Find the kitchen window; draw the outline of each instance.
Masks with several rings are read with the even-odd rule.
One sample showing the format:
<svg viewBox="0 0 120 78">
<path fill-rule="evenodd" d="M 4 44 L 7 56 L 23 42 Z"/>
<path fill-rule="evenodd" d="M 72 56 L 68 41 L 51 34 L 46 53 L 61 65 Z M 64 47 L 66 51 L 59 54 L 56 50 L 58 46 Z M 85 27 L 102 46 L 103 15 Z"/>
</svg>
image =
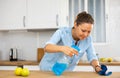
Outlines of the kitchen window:
<svg viewBox="0 0 120 78">
<path fill-rule="evenodd" d="M 70 17 L 69 21 L 69 25 L 72 26 L 73 26 L 74 20 L 74 19 L 79 12 L 86 11 L 92 15 L 95 21 L 93 29 L 91 34 L 93 38 L 93 42 L 98 43 L 105 43 L 106 41 L 106 26 L 105 11 L 105 0 L 69 0 L 69 19 Z"/>
</svg>

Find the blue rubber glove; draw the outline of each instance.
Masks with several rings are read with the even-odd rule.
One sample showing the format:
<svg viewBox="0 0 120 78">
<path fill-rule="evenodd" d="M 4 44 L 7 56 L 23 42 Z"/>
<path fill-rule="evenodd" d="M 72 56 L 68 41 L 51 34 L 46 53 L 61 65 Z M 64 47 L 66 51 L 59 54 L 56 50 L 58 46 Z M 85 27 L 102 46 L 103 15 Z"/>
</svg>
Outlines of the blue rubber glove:
<svg viewBox="0 0 120 78">
<path fill-rule="evenodd" d="M 112 74 L 112 72 L 107 72 L 106 74 L 107 68 L 107 66 L 102 64 L 101 67 L 102 70 L 99 72 L 98 73 L 99 75 L 108 76 Z"/>
</svg>

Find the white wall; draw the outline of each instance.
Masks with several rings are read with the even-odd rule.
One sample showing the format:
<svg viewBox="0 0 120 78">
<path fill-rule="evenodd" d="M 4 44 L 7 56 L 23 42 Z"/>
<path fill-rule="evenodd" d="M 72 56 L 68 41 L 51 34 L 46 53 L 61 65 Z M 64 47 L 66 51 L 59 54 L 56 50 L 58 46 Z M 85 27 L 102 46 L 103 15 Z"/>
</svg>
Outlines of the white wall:
<svg viewBox="0 0 120 78">
<path fill-rule="evenodd" d="M 17 47 L 18 49 L 19 57 L 20 59 L 31 60 L 36 60 L 36 55 L 38 46 L 39 47 L 43 47 L 45 42 L 48 40 L 49 40 L 50 36 L 52 35 L 54 31 L 50 31 L 46 30 L 48 31 L 40 31 L 39 33 L 37 32 L 19 32 L 21 31 L 15 32 L 0 32 L 0 60 L 8 60 L 9 58 L 9 49 L 12 47 Z M 106 30 L 107 28 L 107 44 L 95 44 L 96 53 L 97 52 L 99 53 L 99 57 L 113 57 L 120 56 L 120 40 L 119 42 L 120 38 L 120 25 L 119 27 L 120 23 L 120 14 L 119 16 L 120 10 L 120 0 L 108 0 L 108 6 L 106 7 L 110 7 L 107 10 L 108 14 L 108 18 L 107 25 Z"/>
<path fill-rule="evenodd" d="M 25 59 L 23 58 L 30 59 L 32 56 L 34 61 L 36 58 L 35 59 L 36 53 L 36 49 L 37 45 L 36 44 L 37 42 L 36 33 L 21 32 L 4 32 L 2 33 L 1 34 L 0 39 L 0 43 L 2 43 L 0 48 L 1 58 L 1 59 L 5 60 L 9 59 L 9 52 L 10 48 L 14 48 L 14 47 L 18 48 L 19 58 L 22 59 L 22 58 Z"/>
<path fill-rule="evenodd" d="M 53 33 L 55 31 L 50 31 L 46 30 L 48 31 L 34 32 L 18 31 L 2 32 L 0 32 L 0 60 L 9 60 L 9 54 L 10 48 L 12 48 L 16 47 L 18 50 L 18 58 L 22 60 L 37 60 L 37 48 L 39 47 L 43 47 L 45 43 L 50 37 Z"/>
</svg>

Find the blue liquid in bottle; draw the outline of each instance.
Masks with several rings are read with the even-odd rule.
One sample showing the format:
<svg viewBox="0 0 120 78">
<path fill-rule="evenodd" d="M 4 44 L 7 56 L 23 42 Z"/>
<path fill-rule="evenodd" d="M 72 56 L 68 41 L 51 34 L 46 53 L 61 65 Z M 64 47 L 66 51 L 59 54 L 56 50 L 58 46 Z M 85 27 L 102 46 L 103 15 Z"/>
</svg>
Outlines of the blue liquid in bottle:
<svg viewBox="0 0 120 78">
<path fill-rule="evenodd" d="M 66 70 L 67 66 L 67 64 L 63 63 L 56 62 L 52 69 L 52 71 L 53 71 L 55 75 L 59 76 Z"/>
<path fill-rule="evenodd" d="M 64 54 L 63 59 L 59 60 L 61 61 L 56 62 L 52 68 L 52 72 L 57 76 L 63 75 L 62 74 L 67 68 L 69 64 L 69 62 L 68 57 L 70 57 L 65 55 Z M 71 47 L 75 49 L 79 52 L 80 50 L 78 46 L 72 45 Z"/>
</svg>

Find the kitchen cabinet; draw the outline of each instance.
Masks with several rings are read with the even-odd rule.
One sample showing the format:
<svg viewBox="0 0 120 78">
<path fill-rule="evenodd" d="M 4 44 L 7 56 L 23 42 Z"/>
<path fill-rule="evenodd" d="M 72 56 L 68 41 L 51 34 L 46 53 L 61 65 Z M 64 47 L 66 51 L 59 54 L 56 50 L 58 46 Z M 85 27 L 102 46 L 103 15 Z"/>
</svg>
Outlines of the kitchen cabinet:
<svg viewBox="0 0 120 78">
<path fill-rule="evenodd" d="M 16 66 L 0 66 L 0 70 L 16 70 L 14 69 L 18 67 Z"/>
<path fill-rule="evenodd" d="M 92 66 L 76 66 L 73 71 L 89 71 L 94 72 L 94 70 Z"/>
<path fill-rule="evenodd" d="M 9 29 L 23 29 L 25 24 L 26 9 L 26 0 L 0 0 L 0 30 Z"/>
<path fill-rule="evenodd" d="M 24 65 L 24 68 L 28 68 L 30 70 L 34 70 L 35 71 L 39 70 L 40 72 L 40 68 L 39 65 Z"/>
<path fill-rule="evenodd" d="M 108 71 L 116 72 L 120 72 L 120 65 L 116 66 L 108 66 Z"/>
<path fill-rule="evenodd" d="M 23 68 L 28 68 L 30 70 L 40 70 L 39 66 L 37 65 L 23 65 Z M 0 66 L 0 70 L 14 70 L 19 66 Z"/>
<path fill-rule="evenodd" d="M 39 28 L 37 29 L 42 28 L 40 29 L 49 28 L 59 28 L 61 26 L 67 26 L 68 24 L 68 0 L 28 0 L 27 3 L 27 26 L 25 26 L 29 29 L 35 29 Z"/>
<path fill-rule="evenodd" d="M 52 29 L 50 28 L 54 29 L 59 28 L 61 26 L 68 26 L 68 0 L 0 0 L 0 30 L 10 30 L 15 29 L 13 30 L 24 29 Z"/>
<path fill-rule="evenodd" d="M 95 72 L 92 66 L 76 66 L 73 71 L 84 71 Z M 110 65 L 112 66 L 107 66 L 108 70 L 106 71 L 119 72 L 120 72 L 120 68 L 119 70 L 120 66 L 114 66 Z"/>
</svg>

